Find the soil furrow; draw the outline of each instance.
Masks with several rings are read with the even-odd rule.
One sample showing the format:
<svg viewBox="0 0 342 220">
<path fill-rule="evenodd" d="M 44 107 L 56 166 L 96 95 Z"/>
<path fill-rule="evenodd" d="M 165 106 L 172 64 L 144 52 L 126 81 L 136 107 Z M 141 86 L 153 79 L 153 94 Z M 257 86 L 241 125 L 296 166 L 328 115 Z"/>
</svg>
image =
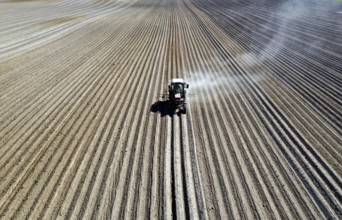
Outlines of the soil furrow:
<svg viewBox="0 0 342 220">
<path fill-rule="evenodd" d="M 0 219 L 79 219 L 134 219 L 138 218 L 155 219 L 294 219 L 317 218 L 340 219 L 342 215 L 342 195 L 341 98 L 342 42 L 340 38 L 342 31 L 340 23 L 342 4 L 335 1 L 317 2 L 277 0 L 244 1 L 222 0 L 152 0 L 23 1 L 9 0 L 0 3 L 0 51 L 0 205 Z M 190 86 L 187 92 L 187 114 L 173 113 L 167 99 L 168 85 L 172 78 L 183 78 Z"/>
</svg>

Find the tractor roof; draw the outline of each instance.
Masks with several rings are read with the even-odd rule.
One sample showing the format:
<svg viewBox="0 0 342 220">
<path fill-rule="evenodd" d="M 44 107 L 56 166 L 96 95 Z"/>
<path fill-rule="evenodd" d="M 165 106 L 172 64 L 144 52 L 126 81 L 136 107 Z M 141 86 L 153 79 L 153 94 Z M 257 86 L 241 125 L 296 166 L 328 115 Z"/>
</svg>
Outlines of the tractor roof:
<svg viewBox="0 0 342 220">
<path fill-rule="evenodd" d="M 171 83 L 184 83 L 184 80 L 181 78 L 175 78 L 171 80 Z"/>
</svg>

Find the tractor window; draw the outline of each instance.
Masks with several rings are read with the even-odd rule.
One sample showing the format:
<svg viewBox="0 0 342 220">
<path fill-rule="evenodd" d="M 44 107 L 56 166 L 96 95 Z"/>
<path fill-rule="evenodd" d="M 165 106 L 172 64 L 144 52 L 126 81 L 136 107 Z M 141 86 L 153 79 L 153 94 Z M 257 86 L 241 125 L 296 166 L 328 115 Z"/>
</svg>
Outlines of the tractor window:
<svg viewBox="0 0 342 220">
<path fill-rule="evenodd" d="M 176 83 L 174 86 L 174 91 L 177 93 L 182 93 L 183 91 L 183 84 L 179 83 Z"/>
</svg>

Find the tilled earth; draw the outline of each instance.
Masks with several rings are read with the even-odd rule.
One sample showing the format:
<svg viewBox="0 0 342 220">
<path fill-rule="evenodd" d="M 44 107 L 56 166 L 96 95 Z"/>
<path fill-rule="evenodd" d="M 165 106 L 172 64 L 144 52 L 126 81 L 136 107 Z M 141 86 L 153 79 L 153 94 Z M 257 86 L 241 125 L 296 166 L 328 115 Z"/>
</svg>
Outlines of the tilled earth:
<svg viewBox="0 0 342 220">
<path fill-rule="evenodd" d="M 282 219 L 342 219 L 342 214 L 342 32 L 342 5 L 341 1 L 229 0 L 64 0 L 47 1 L 12 0 L 0 1 L 0 219 L 53 219 L 57 218 L 100 219 Z M 162 97 L 171 78 L 184 78 L 189 85 L 187 114 L 174 114 L 169 111 L 167 101 Z"/>
</svg>

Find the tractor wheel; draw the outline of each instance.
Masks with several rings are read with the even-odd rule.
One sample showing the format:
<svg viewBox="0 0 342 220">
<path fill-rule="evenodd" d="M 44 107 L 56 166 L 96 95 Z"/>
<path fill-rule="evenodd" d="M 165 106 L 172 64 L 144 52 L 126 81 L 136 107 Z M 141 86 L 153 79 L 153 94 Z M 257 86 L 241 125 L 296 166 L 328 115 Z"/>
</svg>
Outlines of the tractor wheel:
<svg viewBox="0 0 342 220">
<path fill-rule="evenodd" d="M 174 114 L 176 109 L 173 102 L 171 101 L 169 101 L 169 111 L 170 115 L 173 115 Z"/>
<path fill-rule="evenodd" d="M 183 109 L 182 113 L 185 114 L 186 114 L 187 110 L 186 106 L 187 108 L 186 104 L 183 105 Z"/>
</svg>

